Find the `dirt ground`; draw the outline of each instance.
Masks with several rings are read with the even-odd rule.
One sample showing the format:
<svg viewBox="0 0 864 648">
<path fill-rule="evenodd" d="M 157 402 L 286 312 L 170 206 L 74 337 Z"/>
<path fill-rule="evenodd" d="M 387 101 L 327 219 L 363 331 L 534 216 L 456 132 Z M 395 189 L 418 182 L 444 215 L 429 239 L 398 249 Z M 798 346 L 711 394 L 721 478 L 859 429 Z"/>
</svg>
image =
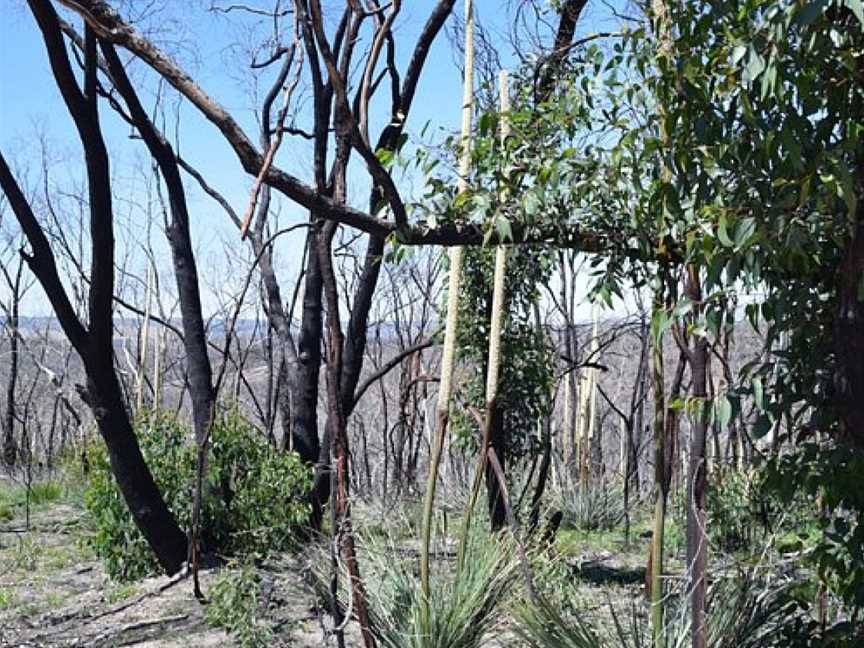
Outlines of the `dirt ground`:
<svg viewBox="0 0 864 648">
<path fill-rule="evenodd" d="M 132 584 L 116 584 L 108 579 L 100 563 L 80 540 L 79 526 L 82 512 L 67 505 L 52 505 L 33 512 L 28 533 L 23 516 L 0 523 L 0 647 L 103 647 L 136 646 L 140 648 L 231 646 L 237 643 L 222 630 L 212 627 L 205 621 L 204 608 L 193 596 L 191 579 L 180 577 L 154 577 Z M 328 617 L 320 618 L 314 605 L 315 596 L 299 574 L 301 566 L 294 557 L 284 557 L 259 567 L 263 595 L 261 613 L 272 626 L 276 638 L 268 645 L 304 648 L 325 646 L 323 624 L 331 624 Z M 201 581 L 205 595 L 215 579 L 215 571 L 202 571 Z"/>
<path fill-rule="evenodd" d="M 240 646 L 238 639 L 206 622 L 204 607 L 193 596 L 191 579 L 183 577 L 156 577 L 130 584 L 117 584 L 108 578 L 101 565 L 83 541 L 83 511 L 72 504 L 55 502 L 38 507 L 32 512 L 28 532 L 21 509 L 16 507 L 14 517 L 0 521 L 0 648 L 51 647 L 105 647 L 133 646 L 145 648 Z M 281 555 L 255 568 L 261 584 L 260 619 L 272 629 L 272 636 L 265 645 L 307 648 L 336 645 L 325 629 L 332 627 L 332 619 L 315 606 L 315 594 L 303 576 L 303 556 Z M 610 552 L 607 538 L 600 547 L 578 541 L 581 550 L 568 552 L 560 558 L 573 579 L 573 595 L 577 605 L 590 615 L 607 617 L 610 597 L 629 608 L 629 601 L 639 601 L 644 575 L 640 551 Z M 201 571 L 202 587 L 206 596 L 216 578 L 228 568 Z M 346 637 L 347 646 L 360 646 L 354 623 L 349 625 Z M 490 637 L 489 646 L 505 646 L 511 643 L 506 636 Z"/>
</svg>

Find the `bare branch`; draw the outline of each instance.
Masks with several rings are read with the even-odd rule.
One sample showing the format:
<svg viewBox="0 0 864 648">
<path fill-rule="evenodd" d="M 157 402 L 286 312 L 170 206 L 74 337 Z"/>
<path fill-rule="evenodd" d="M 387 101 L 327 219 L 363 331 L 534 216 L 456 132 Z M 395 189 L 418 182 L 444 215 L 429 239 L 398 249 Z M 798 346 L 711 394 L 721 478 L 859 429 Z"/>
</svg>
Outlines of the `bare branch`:
<svg viewBox="0 0 864 648">
<path fill-rule="evenodd" d="M 431 338 L 420 342 L 400 352 L 388 361 L 377 371 L 366 379 L 363 383 L 359 385 L 354 395 L 351 409 L 356 406 L 359 401 L 371 385 L 382 378 L 393 369 L 399 365 L 404 359 L 422 350 L 430 347 L 437 343 Z"/>
</svg>

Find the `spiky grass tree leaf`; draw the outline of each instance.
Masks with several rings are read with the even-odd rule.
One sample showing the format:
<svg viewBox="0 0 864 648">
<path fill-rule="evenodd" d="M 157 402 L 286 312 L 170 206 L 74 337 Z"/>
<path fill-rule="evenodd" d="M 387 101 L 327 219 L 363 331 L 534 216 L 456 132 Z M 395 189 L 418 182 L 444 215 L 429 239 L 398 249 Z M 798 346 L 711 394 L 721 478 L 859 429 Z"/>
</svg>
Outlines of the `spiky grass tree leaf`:
<svg viewBox="0 0 864 648">
<path fill-rule="evenodd" d="M 578 617 L 565 620 L 552 604 L 542 599 L 536 602 L 530 602 L 516 610 L 516 620 L 515 633 L 530 648 L 602 648 L 607 645 L 598 635 L 590 623 Z"/>
<path fill-rule="evenodd" d="M 393 556 L 399 553 L 396 547 L 372 543 L 365 546 L 366 561 L 370 569 L 369 585 L 370 605 L 377 639 L 381 648 L 479 648 L 500 622 L 500 609 L 507 602 L 517 580 L 517 563 L 509 540 L 504 536 L 490 536 L 484 531 L 477 530 L 472 536 L 467 547 L 465 567 L 457 579 L 451 564 L 439 564 L 430 573 L 429 632 L 424 632 L 419 581 L 416 577 L 414 559 L 394 563 Z"/>
</svg>

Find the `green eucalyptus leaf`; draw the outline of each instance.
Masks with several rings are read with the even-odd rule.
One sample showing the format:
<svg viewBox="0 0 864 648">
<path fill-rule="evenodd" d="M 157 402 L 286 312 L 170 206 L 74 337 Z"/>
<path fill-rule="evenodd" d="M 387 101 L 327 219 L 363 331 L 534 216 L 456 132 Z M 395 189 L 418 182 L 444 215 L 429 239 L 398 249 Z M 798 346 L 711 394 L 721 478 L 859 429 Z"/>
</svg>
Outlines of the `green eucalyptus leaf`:
<svg viewBox="0 0 864 648">
<path fill-rule="evenodd" d="M 655 344 L 660 345 L 665 332 L 671 327 L 673 320 L 669 312 L 664 309 L 660 308 L 654 310 L 651 321 L 650 330 L 652 338 Z"/>
</svg>

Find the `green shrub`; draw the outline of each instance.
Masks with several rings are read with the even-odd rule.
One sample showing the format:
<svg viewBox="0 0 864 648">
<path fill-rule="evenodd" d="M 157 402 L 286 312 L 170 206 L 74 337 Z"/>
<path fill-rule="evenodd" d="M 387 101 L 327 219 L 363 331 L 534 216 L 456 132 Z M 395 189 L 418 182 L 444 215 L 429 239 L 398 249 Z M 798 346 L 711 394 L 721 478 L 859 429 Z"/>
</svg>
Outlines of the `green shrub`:
<svg viewBox="0 0 864 648">
<path fill-rule="evenodd" d="M 799 497 L 784 505 L 772 490 L 765 486 L 765 476 L 758 471 L 750 472 L 732 472 L 725 475 L 722 480 L 708 486 L 709 533 L 712 544 L 722 551 L 729 553 L 749 549 L 759 544 L 759 536 L 766 537 L 773 533 L 777 536 L 776 547 L 780 552 L 799 551 L 812 542 L 817 533 L 815 512 L 810 504 Z"/>
<path fill-rule="evenodd" d="M 286 548 L 291 544 L 293 530 L 306 518 L 307 508 L 302 499 L 310 484 L 309 472 L 294 453 L 281 453 L 269 445 L 263 435 L 235 412 L 227 411 L 213 426 L 202 504 L 202 550 L 229 555 L 253 555 Z M 104 444 L 93 443 L 87 450 L 90 468 L 84 500 L 95 531 L 89 542 L 113 578 L 127 581 L 158 572 L 158 565 L 144 538 L 135 525 L 112 474 Z M 190 521 L 196 451 L 191 432 L 171 414 L 153 411 L 135 421 L 136 433 L 144 456 L 169 508 L 183 528 L 188 528 Z"/>
<path fill-rule="evenodd" d="M 271 625 L 259 615 L 260 601 L 260 581 L 254 570 L 249 565 L 242 565 L 238 570 L 224 571 L 215 579 L 210 591 L 210 601 L 206 608 L 205 619 L 212 626 L 222 628 L 228 632 L 240 648 L 257 648 L 271 645 L 273 638 L 273 631 Z"/>
<path fill-rule="evenodd" d="M 787 521 L 785 525 L 798 531 L 804 526 L 805 533 L 800 533 L 798 539 L 788 538 L 786 549 L 793 550 L 807 547 L 814 549 L 805 555 L 805 562 L 815 568 L 821 580 L 850 607 L 864 609 L 864 490 L 861 485 L 861 476 L 864 472 L 864 455 L 845 444 L 822 444 L 802 440 L 795 453 L 782 454 L 768 461 L 764 469 L 765 486 L 779 501 L 778 509 L 794 513 L 809 510 L 809 523 L 804 524 L 794 519 L 794 526 Z"/>
<path fill-rule="evenodd" d="M 0 590 L 0 610 L 11 609 L 15 603 L 15 597 L 14 593 L 11 589 L 3 586 Z"/>
<path fill-rule="evenodd" d="M 757 527 L 755 516 L 756 512 L 752 495 L 752 485 L 747 475 L 740 472 L 732 472 L 724 476 L 722 482 L 709 487 L 707 500 L 710 519 L 709 532 L 712 542 L 723 551 L 730 552 L 749 547 L 754 539 L 753 535 Z"/>
<path fill-rule="evenodd" d="M 29 495 L 31 505 L 39 505 L 54 502 L 60 500 L 63 496 L 63 487 L 57 482 L 49 481 L 47 482 L 36 482 L 31 485 Z"/>
<path fill-rule="evenodd" d="M 25 572 L 33 572 L 38 567 L 40 555 L 44 552 L 42 547 L 29 536 L 23 536 L 19 535 L 17 544 L 14 549 L 10 562 L 12 568 Z"/>
</svg>

